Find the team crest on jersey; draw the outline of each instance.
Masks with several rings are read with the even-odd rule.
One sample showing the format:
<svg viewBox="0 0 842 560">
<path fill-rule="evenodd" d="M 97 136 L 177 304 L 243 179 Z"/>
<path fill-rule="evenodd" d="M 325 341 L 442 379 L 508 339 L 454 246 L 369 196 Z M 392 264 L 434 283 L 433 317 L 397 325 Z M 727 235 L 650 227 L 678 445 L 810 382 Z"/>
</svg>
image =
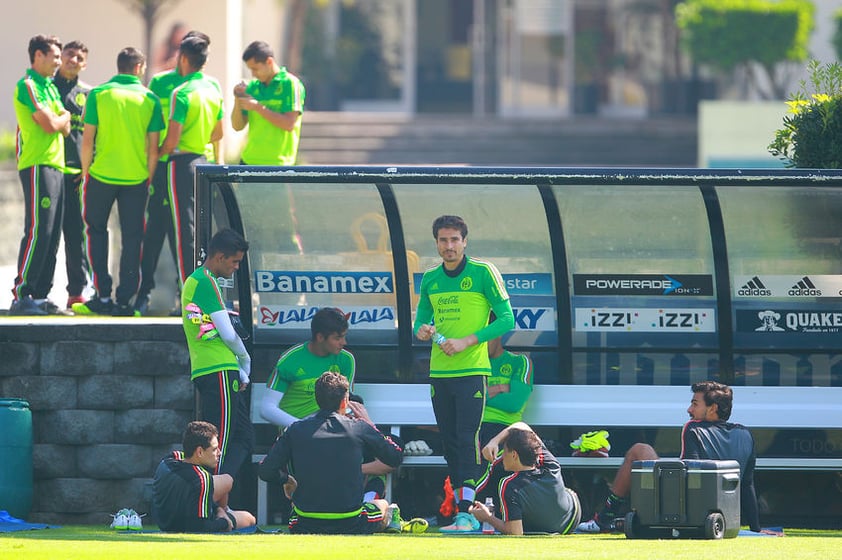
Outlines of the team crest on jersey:
<svg viewBox="0 0 842 560">
<path fill-rule="evenodd" d="M 77 105 L 81 107 L 84 107 L 86 102 L 86 94 L 82 92 L 78 92 L 76 95 L 74 100 Z"/>
<path fill-rule="evenodd" d="M 512 368 L 510 364 L 505 364 L 500 368 L 500 372 L 505 375 L 511 375 L 512 373 Z"/>
<path fill-rule="evenodd" d="M 472 278 L 470 277 L 466 277 L 461 281 L 460 288 L 463 290 L 470 290 L 472 287 Z"/>
<path fill-rule="evenodd" d="M 47 197 L 42 197 L 42 198 L 40 202 L 40 206 L 45 209 L 47 209 L 51 207 L 51 200 Z"/>
</svg>

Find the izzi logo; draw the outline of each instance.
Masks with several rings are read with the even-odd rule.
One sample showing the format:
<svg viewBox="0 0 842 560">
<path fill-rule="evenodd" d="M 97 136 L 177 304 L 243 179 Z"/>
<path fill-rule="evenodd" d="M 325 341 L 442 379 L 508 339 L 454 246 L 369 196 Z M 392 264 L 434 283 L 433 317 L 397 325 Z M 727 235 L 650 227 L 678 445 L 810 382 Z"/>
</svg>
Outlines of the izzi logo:
<svg viewBox="0 0 842 560">
<path fill-rule="evenodd" d="M 763 283 L 758 276 L 755 276 L 736 291 L 738 296 L 771 296 L 771 291 Z"/>
<path fill-rule="evenodd" d="M 814 297 L 822 295 L 822 291 L 816 287 L 808 276 L 805 276 L 789 289 L 787 293 L 791 296 L 810 296 Z"/>
</svg>

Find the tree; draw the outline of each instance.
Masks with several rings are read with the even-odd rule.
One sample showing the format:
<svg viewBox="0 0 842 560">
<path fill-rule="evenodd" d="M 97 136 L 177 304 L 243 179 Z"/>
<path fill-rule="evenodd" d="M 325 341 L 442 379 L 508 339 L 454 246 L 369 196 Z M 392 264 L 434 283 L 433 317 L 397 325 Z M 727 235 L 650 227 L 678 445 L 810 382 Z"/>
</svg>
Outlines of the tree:
<svg viewBox="0 0 842 560">
<path fill-rule="evenodd" d="M 744 68 L 751 84 L 762 98 L 785 99 L 789 75 L 788 68 L 807 59 L 809 37 L 813 27 L 814 6 L 810 0 L 687 0 L 676 7 L 676 21 L 682 32 L 683 45 L 698 63 L 707 65 L 722 72 L 731 72 L 738 68 Z"/>
<path fill-rule="evenodd" d="M 123 4 L 127 5 L 130 9 L 140 15 L 144 23 L 144 52 L 147 58 L 147 63 L 149 62 L 152 55 L 152 37 L 155 26 L 161 16 L 181 1 L 179 0 L 120 0 Z M 149 63 L 147 66 L 145 80 L 148 82 L 150 70 Z"/>
</svg>

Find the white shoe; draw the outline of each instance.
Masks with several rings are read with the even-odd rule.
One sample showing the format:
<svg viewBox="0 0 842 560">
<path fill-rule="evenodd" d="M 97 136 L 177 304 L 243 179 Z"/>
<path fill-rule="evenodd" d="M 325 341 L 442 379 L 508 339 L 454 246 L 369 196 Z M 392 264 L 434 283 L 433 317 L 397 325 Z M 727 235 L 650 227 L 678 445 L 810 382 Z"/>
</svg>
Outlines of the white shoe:
<svg viewBox="0 0 842 560">
<path fill-rule="evenodd" d="M 113 519 L 110 528 L 117 530 L 127 530 L 129 522 L 128 510 L 124 509 L 120 509 L 116 514 L 112 515 Z"/>
<path fill-rule="evenodd" d="M 141 518 L 147 514 L 140 515 L 133 510 L 129 510 L 128 521 L 127 526 L 128 530 L 135 531 L 139 531 L 143 530 L 142 522 Z"/>
<path fill-rule="evenodd" d="M 602 531 L 599 525 L 595 519 L 590 519 L 590 520 L 580 523 L 577 527 L 575 532 L 580 533 L 601 533 Z"/>
</svg>

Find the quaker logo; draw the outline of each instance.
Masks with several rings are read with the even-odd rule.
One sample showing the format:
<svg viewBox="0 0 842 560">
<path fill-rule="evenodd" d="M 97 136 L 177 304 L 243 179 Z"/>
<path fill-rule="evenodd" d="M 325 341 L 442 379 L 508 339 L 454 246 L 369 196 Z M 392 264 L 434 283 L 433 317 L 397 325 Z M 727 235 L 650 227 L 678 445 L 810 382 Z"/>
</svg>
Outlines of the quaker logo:
<svg viewBox="0 0 842 560">
<path fill-rule="evenodd" d="M 779 310 L 767 309 L 759 312 L 752 310 L 737 310 L 737 332 L 787 332 L 810 333 L 837 333 L 842 332 L 842 311 L 827 311 Z"/>
<path fill-rule="evenodd" d="M 661 275 L 647 274 L 615 275 L 589 274 L 573 274 L 574 291 L 575 295 L 593 295 L 602 296 L 625 295 L 656 296 L 713 296 L 713 283 L 711 275 L 665 274 Z"/>
<path fill-rule="evenodd" d="M 302 293 L 339 293 L 382 294 L 394 292 L 391 272 L 320 272 L 298 271 L 255 271 L 255 284 L 257 292 Z"/>
<path fill-rule="evenodd" d="M 754 276 L 754 277 L 737 290 L 737 295 L 745 297 L 766 297 L 771 296 L 771 291 L 763 283 L 758 276 Z"/>
<path fill-rule="evenodd" d="M 790 296 L 798 296 L 817 297 L 822 295 L 822 291 L 818 289 L 808 276 L 805 276 L 789 289 L 787 293 Z"/>
</svg>

